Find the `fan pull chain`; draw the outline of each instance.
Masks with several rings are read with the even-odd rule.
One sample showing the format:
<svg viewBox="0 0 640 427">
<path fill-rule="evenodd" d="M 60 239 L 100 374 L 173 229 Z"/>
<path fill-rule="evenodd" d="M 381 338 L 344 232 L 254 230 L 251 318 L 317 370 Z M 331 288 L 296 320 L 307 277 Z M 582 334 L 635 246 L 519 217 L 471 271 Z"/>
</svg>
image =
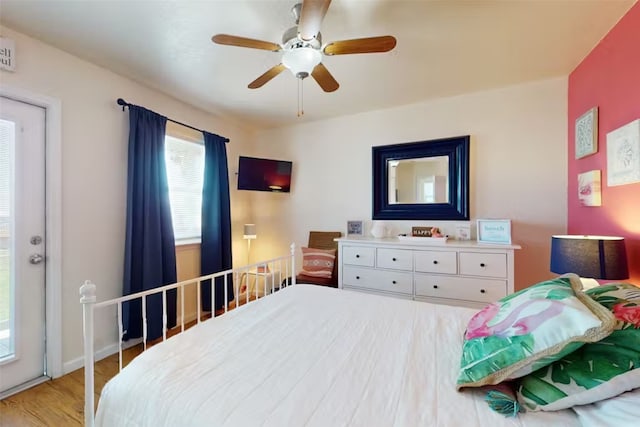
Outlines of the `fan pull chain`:
<svg viewBox="0 0 640 427">
<path fill-rule="evenodd" d="M 297 117 L 300 117 L 304 115 L 303 104 L 303 79 L 299 78 L 298 81 L 298 97 L 297 95 L 298 100 L 297 111 Z"/>
</svg>

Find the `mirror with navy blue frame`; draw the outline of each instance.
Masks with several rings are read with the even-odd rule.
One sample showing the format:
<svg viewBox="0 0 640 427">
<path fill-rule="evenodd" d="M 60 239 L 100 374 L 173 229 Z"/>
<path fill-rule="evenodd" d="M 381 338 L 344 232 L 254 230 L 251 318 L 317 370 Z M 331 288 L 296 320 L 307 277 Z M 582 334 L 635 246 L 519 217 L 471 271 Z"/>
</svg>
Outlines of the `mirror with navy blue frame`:
<svg viewBox="0 0 640 427">
<path fill-rule="evenodd" d="M 470 140 L 469 135 L 449 138 L 372 147 L 373 177 L 373 203 L 372 220 L 469 220 L 469 162 Z"/>
</svg>

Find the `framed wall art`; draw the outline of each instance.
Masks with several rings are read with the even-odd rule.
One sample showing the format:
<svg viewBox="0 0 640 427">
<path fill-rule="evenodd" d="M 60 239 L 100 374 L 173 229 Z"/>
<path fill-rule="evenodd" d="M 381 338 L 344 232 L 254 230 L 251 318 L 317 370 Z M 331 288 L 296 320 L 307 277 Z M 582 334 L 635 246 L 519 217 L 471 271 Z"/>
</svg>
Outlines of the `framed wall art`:
<svg viewBox="0 0 640 427">
<path fill-rule="evenodd" d="M 607 134 L 607 186 L 616 186 L 640 182 L 640 118 L 633 121 Z"/>
<path fill-rule="evenodd" d="M 593 170 L 579 174 L 578 175 L 578 197 L 582 206 L 601 206 L 601 170 Z"/>
<path fill-rule="evenodd" d="M 575 123 L 575 158 L 578 159 L 594 154 L 598 151 L 598 107 L 593 107 L 578 118 Z"/>
</svg>

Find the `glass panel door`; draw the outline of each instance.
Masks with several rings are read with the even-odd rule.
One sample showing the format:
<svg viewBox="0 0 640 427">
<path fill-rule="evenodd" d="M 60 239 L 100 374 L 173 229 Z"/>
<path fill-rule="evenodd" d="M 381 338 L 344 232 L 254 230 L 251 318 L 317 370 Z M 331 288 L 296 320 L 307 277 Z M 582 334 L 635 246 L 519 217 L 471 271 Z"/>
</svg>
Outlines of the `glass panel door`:
<svg viewBox="0 0 640 427">
<path fill-rule="evenodd" d="M 25 388 L 45 378 L 45 341 L 46 329 L 45 306 L 46 267 L 45 234 L 45 131 L 46 123 L 45 110 L 37 106 L 0 96 L 0 399 Z"/>
<path fill-rule="evenodd" d="M 15 318 L 15 288 L 12 264 L 12 251 L 13 241 L 12 237 L 13 223 L 12 217 L 13 195 L 13 182 L 15 139 L 15 123 L 0 119 L 0 362 L 12 359 L 15 355 L 15 334 L 14 330 Z"/>
</svg>

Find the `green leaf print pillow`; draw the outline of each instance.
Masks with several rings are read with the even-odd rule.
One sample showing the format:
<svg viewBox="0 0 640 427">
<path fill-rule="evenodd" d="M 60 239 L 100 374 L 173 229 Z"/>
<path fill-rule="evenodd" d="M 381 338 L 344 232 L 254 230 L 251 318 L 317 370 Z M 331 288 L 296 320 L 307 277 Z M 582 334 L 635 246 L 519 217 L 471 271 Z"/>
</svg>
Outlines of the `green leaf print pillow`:
<svg viewBox="0 0 640 427">
<path fill-rule="evenodd" d="M 640 387 L 640 288 L 630 284 L 617 284 L 596 287 L 585 292 L 589 296 L 612 312 L 617 320 L 616 329 L 607 337 L 598 342 L 586 344 L 576 351 L 549 365 L 520 379 L 518 390 L 518 400 L 529 410 L 553 411 L 598 401 L 616 396 L 624 392 Z"/>
<path fill-rule="evenodd" d="M 473 317 L 468 324 L 463 344 L 460 370 L 456 388 L 475 387 L 500 383 L 505 380 L 519 378 L 547 365 L 574 351 L 586 342 L 595 342 L 609 335 L 614 329 L 616 322 L 610 311 L 584 294 L 580 280 L 575 274 L 568 274 L 552 280 L 542 282 L 505 297 L 487 306 Z"/>
</svg>

